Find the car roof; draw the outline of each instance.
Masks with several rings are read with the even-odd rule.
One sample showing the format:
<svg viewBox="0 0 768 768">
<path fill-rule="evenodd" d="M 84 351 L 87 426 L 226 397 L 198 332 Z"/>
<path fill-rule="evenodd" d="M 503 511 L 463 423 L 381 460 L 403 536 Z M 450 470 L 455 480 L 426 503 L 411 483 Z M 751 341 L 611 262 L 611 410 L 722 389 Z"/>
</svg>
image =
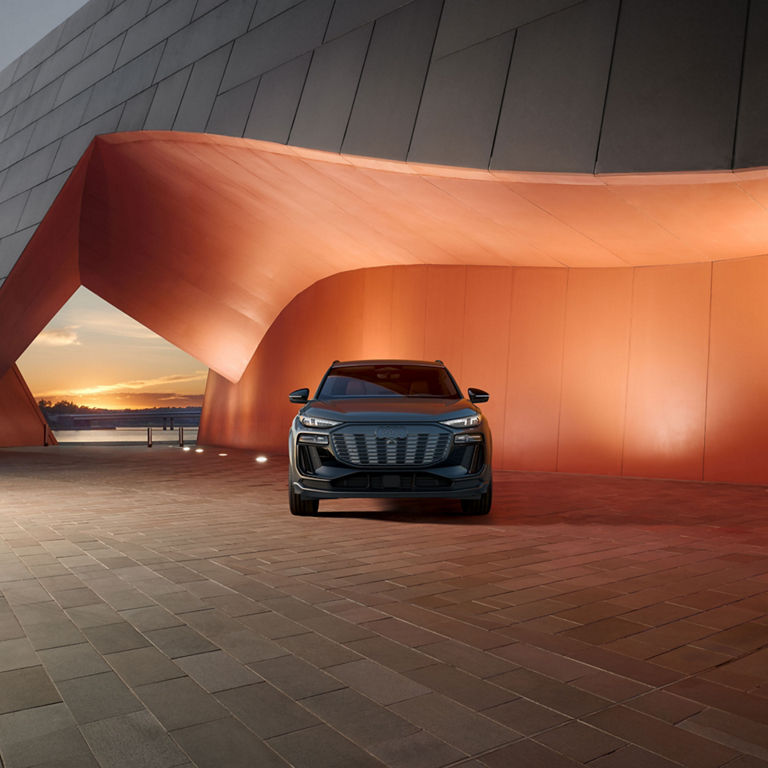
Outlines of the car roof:
<svg viewBox="0 0 768 768">
<path fill-rule="evenodd" d="M 334 368 L 359 366 L 362 365 L 411 365 L 440 368 L 444 368 L 444 364 L 440 361 L 405 360 L 403 359 L 375 359 L 371 360 L 339 361 L 334 361 L 331 367 Z"/>
</svg>

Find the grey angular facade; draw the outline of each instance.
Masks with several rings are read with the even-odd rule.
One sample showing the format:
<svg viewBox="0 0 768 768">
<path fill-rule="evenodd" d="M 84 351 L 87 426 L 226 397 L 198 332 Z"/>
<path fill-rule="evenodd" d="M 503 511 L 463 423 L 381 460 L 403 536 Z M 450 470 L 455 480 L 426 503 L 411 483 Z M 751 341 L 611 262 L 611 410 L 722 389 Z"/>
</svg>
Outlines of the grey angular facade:
<svg viewBox="0 0 768 768">
<path fill-rule="evenodd" d="M 92 0 L 0 73 L 0 285 L 4 281 L 93 135 L 118 131 L 163 130 L 203 132 L 258 139 L 351 154 L 481 168 L 588 173 L 722 169 L 766 165 L 768 144 L 763 126 L 768 103 L 767 3 L 742 0 L 301 0 Z"/>
</svg>

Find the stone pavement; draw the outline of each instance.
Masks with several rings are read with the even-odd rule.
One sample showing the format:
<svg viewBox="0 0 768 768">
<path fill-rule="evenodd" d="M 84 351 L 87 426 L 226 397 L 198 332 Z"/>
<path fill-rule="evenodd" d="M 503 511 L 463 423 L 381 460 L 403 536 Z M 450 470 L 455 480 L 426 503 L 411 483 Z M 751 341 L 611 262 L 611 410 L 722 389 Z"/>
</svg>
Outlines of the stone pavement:
<svg viewBox="0 0 768 768">
<path fill-rule="evenodd" d="M 462 517 L 453 503 L 327 502 L 318 518 L 293 518 L 287 508 L 284 458 L 257 465 L 249 452 L 183 452 L 177 447 L 0 449 L 0 752 L 6 768 L 33 766 L 164 768 L 172 766 L 346 768 L 359 766 L 597 768 L 752 768 L 768 765 L 768 491 L 765 487 L 497 472 L 495 505 L 489 519 Z"/>
</svg>

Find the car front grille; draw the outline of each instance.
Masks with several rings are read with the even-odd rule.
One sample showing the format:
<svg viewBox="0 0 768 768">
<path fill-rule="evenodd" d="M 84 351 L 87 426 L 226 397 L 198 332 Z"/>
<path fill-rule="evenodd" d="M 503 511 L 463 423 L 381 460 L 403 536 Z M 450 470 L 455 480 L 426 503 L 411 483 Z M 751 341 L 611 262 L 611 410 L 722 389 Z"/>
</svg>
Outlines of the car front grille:
<svg viewBox="0 0 768 768">
<path fill-rule="evenodd" d="M 375 431 L 367 432 L 337 432 L 332 435 L 332 445 L 337 458 L 346 463 L 361 466 L 422 466 L 436 463 L 444 459 L 450 446 L 450 437 L 447 433 L 428 432 L 408 432 L 405 436 L 391 437 L 382 437 L 377 435 Z"/>
</svg>

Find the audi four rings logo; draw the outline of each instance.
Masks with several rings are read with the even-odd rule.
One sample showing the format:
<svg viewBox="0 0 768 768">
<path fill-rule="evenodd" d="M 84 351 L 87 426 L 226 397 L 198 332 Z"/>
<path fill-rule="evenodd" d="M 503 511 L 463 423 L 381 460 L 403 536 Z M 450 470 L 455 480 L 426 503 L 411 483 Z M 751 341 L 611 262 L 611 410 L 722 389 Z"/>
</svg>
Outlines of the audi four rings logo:
<svg viewBox="0 0 768 768">
<path fill-rule="evenodd" d="M 386 440 L 389 443 L 397 440 L 406 438 L 407 434 L 407 430 L 403 428 L 399 428 L 387 426 L 378 428 L 376 434 L 378 438 Z"/>
</svg>

